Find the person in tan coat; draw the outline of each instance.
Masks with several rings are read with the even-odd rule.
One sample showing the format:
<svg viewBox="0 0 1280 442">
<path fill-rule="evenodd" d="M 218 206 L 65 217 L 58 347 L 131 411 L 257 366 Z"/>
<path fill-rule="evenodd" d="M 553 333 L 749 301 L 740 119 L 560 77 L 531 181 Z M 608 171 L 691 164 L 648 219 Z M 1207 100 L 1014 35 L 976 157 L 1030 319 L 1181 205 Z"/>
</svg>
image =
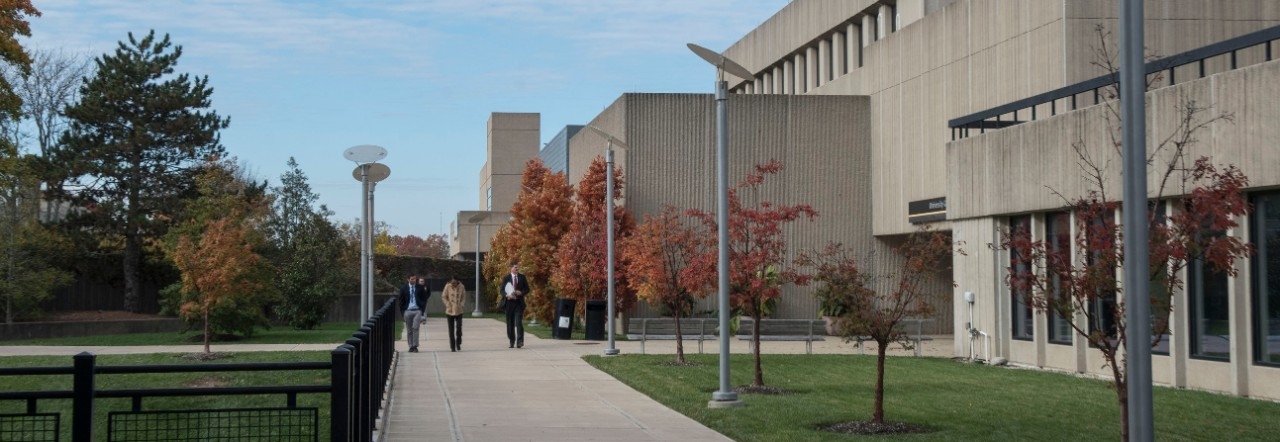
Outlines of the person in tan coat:
<svg viewBox="0 0 1280 442">
<path fill-rule="evenodd" d="M 462 339 L 462 318 L 465 308 L 466 289 L 455 274 L 445 286 L 442 293 L 442 301 L 445 307 L 445 314 L 447 319 L 449 342 L 451 350 L 455 352 L 460 350 Z"/>
</svg>

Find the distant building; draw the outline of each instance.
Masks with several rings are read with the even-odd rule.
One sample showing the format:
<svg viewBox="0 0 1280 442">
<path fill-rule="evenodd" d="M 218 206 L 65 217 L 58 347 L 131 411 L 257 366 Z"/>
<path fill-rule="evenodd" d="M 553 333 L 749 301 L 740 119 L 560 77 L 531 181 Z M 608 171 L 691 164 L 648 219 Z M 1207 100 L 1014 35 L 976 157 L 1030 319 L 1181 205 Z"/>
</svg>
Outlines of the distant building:
<svg viewBox="0 0 1280 442">
<path fill-rule="evenodd" d="M 570 156 L 569 153 L 569 140 L 585 127 L 581 125 L 567 125 L 549 142 L 544 146 L 539 155 L 545 166 L 553 172 L 561 172 L 569 174 L 568 165 Z"/>
<path fill-rule="evenodd" d="M 540 140 L 540 115 L 536 113 L 504 113 L 494 112 L 487 123 L 486 163 L 482 166 L 479 177 L 478 211 L 463 211 L 451 222 L 450 237 L 450 256 L 456 259 L 472 259 L 488 251 L 490 241 L 499 226 L 506 223 L 509 217 L 509 211 L 519 195 L 522 175 L 527 161 L 538 156 Z M 476 245 L 476 229 L 479 225 L 479 250 Z"/>
</svg>

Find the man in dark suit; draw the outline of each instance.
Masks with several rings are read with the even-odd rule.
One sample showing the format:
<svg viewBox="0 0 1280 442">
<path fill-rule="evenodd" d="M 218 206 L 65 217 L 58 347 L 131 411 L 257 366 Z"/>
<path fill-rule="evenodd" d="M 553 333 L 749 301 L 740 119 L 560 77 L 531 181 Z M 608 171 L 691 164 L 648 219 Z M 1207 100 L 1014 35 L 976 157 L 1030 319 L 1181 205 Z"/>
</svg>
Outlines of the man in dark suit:
<svg viewBox="0 0 1280 442">
<path fill-rule="evenodd" d="M 504 276 L 501 285 L 505 299 L 506 328 L 509 341 L 509 348 L 522 348 L 524 333 L 522 320 L 526 305 L 524 297 L 530 291 L 526 276 L 518 272 L 519 264 L 512 264 L 508 275 Z"/>
<path fill-rule="evenodd" d="M 399 298 L 399 303 L 405 323 L 406 334 L 410 352 L 418 352 L 419 340 L 419 326 L 426 320 L 426 302 L 429 297 L 429 288 L 418 284 L 416 275 L 408 275 L 406 284 L 400 289 Z"/>
</svg>

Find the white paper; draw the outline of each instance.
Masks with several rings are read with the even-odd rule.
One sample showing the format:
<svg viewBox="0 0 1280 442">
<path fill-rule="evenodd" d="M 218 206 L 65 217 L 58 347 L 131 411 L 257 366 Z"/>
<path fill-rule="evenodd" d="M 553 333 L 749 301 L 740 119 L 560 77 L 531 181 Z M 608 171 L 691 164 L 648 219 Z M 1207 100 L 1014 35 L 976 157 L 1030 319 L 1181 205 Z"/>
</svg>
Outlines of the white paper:
<svg viewBox="0 0 1280 442">
<path fill-rule="evenodd" d="M 504 290 L 506 295 L 511 295 L 514 293 L 515 289 L 512 283 L 508 282 L 505 286 Z"/>
<path fill-rule="evenodd" d="M 570 317 L 565 316 L 561 316 L 560 318 L 559 316 L 559 328 L 568 328 L 570 325 Z"/>
</svg>

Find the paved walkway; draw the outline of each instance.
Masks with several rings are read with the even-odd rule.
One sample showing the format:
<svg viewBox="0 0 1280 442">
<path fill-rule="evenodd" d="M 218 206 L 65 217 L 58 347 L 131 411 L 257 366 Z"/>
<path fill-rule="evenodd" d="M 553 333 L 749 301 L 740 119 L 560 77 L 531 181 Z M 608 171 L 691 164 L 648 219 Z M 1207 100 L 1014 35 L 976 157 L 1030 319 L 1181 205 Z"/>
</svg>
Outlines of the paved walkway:
<svg viewBox="0 0 1280 442">
<path fill-rule="evenodd" d="M 465 341 L 462 352 L 449 352 L 443 317 L 429 318 L 419 353 L 408 353 L 404 339 L 397 340 L 398 360 L 390 390 L 389 412 L 380 425 L 383 429 L 379 442 L 414 441 L 535 441 L 548 440 L 585 441 L 726 441 L 730 439 L 664 406 L 583 362 L 583 354 L 602 354 L 606 341 L 550 340 L 528 335 L 523 349 L 508 349 L 504 323 L 488 318 L 464 317 Z M 74 355 L 84 351 L 107 354 L 203 351 L 202 345 L 116 347 L 0 346 L 0 356 L 23 355 Z M 337 344 L 218 344 L 214 350 L 230 352 L 251 351 L 330 350 Z M 674 354 L 674 341 L 614 341 L 621 354 Z M 762 352 L 799 354 L 807 351 L 804 341 L 769 341 L 762 343 Z M 921 351 L 924 356 L 952 357 L 952 340 L 947 337 L 924 342 Z M 855 347 L 836 338 L 813 343 L 813 353 L 858 353 Z M 730 346 L 733 353 L 748 353 L 748 342 L 735 339 Z M 718 340 L 703 341 L 703 353 L 718 353 Z M 686 354 L 700 353 L 697 341 L 685 341 Z M 894 346 L 888 354 L 911 355 Z"/>
</svg>

